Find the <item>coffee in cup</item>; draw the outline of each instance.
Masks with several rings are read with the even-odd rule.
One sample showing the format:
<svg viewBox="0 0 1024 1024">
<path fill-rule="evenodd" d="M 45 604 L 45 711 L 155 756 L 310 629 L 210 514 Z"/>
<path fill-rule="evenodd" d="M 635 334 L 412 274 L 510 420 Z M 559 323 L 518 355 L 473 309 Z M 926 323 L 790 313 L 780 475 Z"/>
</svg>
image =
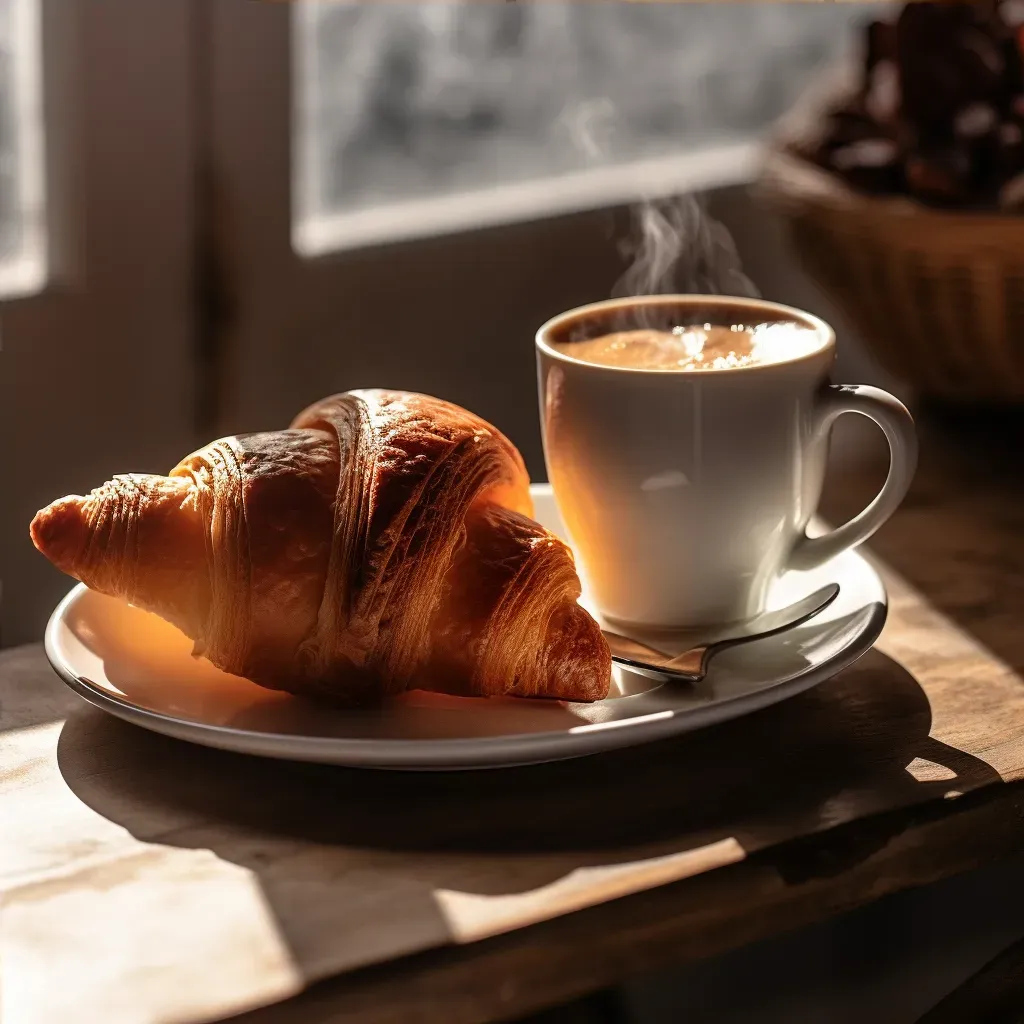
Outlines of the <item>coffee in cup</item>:
<svg viewBox="0 0 1024 1024">
<path fill-rule="evenodd" d="M 588 339 L 556 343 L 556 350 L 572 358 L 599 365 L 648 370 L 683 372 L 730 369 L 790 359 L 820 347 L 821 343 L 817 333 L 798 323 L 781 321 L 749 324 L 715 324 L 711 323 L 676 325 L 669 330 L 643 327 L 622 330 Z"/>
</svg>

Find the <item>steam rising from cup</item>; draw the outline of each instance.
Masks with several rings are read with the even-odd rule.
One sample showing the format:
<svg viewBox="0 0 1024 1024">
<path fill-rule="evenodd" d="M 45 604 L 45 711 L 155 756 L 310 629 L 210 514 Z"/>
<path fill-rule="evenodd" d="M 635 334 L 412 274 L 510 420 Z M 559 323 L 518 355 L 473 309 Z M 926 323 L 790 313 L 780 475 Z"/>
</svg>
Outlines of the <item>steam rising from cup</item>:
<svg viewBox="0 0 1024 1024">
<path fill-rule="evenodd" d="M 644 197 L 631 208 L 632 230 L 620 244 L 620 250 L 630 261 L 629 267 L 612 288 L 612 297 L 673 293 L 722 294 L 756 298 L 760 293 L 743 271 L 735 244 L 726 227 L 709 215 L 701 199 L 691 194 L 667 198 Z M 593 165 L 605 164 L 613 158 L 615 133 L 618 121 L 614 104 L 609 97 L 597 97 L 563 111 L 562 124 L 573 146 Z"/>
<path fill-rule="evenodd" d="M 712 218 L 697 197 L 688 195 L 660 200 L 644 200 L 632 208 L 633 232 L 619 247 L 632 263 L 612 289 L 612 297 L 671 293 L 722 294 L 755 298 L 760 293 L 741 269 L 741 262 L 732 237 L 724 225 Z"/>
</svg>

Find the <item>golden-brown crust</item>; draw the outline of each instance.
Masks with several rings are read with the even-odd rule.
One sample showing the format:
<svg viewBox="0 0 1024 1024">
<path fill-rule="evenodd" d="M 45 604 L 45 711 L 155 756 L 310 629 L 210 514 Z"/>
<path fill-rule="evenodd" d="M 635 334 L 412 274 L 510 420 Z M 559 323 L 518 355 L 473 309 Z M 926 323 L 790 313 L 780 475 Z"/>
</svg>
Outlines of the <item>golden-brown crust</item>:
<svg viewBox="0 0 1024 1024">
<path fill-rule="evenodd" d="M 171 473 L 189 479 L 209 508 L 207 515 L 210 576 L 214 605 L 224 613 L 205 627 L 196 647 L 222 668 L 276 688 L 293 670 L 300 647 L 316 626 L 316 614 L 325 586 L 332 536 L 333 512 L 338 471 L 338 446 L 332 436 L 316 430 L 286 430 L 244 435 L 217 442 L 183 460 Z M 238 504 L 228 519 L 237 530 L 232 560 L 223 549 L 228 537 L 215 537 L 213 519 L 217 502 Z M 229 476 L 213 482 L 206 477 L 220 461 L 229 461 L 237 470 L 237 483 Z"/>
<path fill-rule="evenodd" d="M 270 687 L 361 704 L 415 686 L 479 695 L 509 694 L 589 701 L 607 695 L 610 665 L 608 648 L 594 620 L 577 603 L 579 583 L 568 548 L 533 521 L 528 478 L 520 454 L 502 434 L 472 413 L 428 396 L 390 391 L 359 391 L 324 399 L 302 412 L 288 430 L 220 439 L 183 460 L 168 477 L 118 478 L 84 497 L 64 498 L 40 512 L 31 528 L 35 543 L 57 566 L 103 592 L 126 598 L 171 620 L 196 641 L 196 650 L 222 668 Z"/>
<path fill-rule="evenodd" d="M 62 571 L 87 583 L 92 589 L 124 599 L 141 608 L 154 611 L 194 638 L 206 619 L 209 604 L 204 547 L 206 525 L 191 496 L 188 481 L 153 475 L 133 474 L 115 477 L 84 497 L 73 495 L 60 499 L 38 513 L 30 526 L 34 545 Z"/>
<path fill-rule="evenodd" d="M 527 516 L 486 501 L 475 507 L 467 518 L 467 538 L 445 578 L 443 597 L 437 608 L 431 632 L 433 649 L 427 663 L 435 678 L 427 685 L 452 693 L 452 680 L 460 682 L 459 692 L 475 695 L 541 697 L 568 700 L 592 700 L 606 697 L 611 666 L 609 648 L 594 619 L 576 603 L 581 589 L 570 549 Z"/>
</svg>

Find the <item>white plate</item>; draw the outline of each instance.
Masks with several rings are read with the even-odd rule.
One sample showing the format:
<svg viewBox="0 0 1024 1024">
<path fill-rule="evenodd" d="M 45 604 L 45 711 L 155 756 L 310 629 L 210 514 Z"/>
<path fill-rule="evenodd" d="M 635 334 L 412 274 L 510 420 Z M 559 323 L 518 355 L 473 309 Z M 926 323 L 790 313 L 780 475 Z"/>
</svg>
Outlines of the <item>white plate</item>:
<svg viewBox="0 0 1024 1024">
<path fill-rule="evenodd" d="M 873 567 L 857 552 L 848 552 L 814 572 L 786 574 L 773 589 L 770 605 L 778 608 L 832 580 L 842 584 L 839 598 L 813 622 L 792 631 L 722 653 L 701 685 L 661 683 L 628 670 L 614 669 L 613 697 L 594 704 L 562 704 L 510 698 L 485 699 L 459 698 L 414 692 L 381 709 L 352 712 L 311 704 L 226 674 L 190 655 L 191 641 L 159 618 L 76 585 L 51 615 L 44 645 L 51 664 L 72 689 L 97 707 L 149 729 L 195 743 L 263 756 L 380 768 L 430 770 L 507 766 L 570 758 L 654 740 L 731 719 L 798 694 L 836 673 L 865 653 L 880 633 L 888 611 L 885 589 Z M 557 534 L 564 531 L 547 485 L 533 488 L 538 519 Z"/>
</svg>

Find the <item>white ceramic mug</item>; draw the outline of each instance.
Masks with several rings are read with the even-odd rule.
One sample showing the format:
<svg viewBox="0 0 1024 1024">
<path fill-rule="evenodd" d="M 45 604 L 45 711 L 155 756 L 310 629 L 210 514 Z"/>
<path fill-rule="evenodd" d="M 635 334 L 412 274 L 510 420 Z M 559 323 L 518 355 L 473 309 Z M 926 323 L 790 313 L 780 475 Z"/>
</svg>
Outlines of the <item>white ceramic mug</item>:
<svg viewBox="0 0 1024 1024">
<path fill-rule="evenodd" d="M 679 628 L 735 622 L 763 612 L 771 581 L 788 568 L 809 569 L 866 540 L 894 512 L 907 491 L 916 464 L 917 442 L 911 415 L 895 397 L 875 387 L 831 384 L 836 335 L 827 323 L 805 312 L 769 302 L 728 297 L 675 295 L 612 300 L 565 312 L 542 326 L 536 335 L 542 427 L 549 481 L 598 607 L 611 622 L 647 628 Z M 575 359 L 555 344 L 633 327 L 693 324 L 754 324 L 791 321 L 815 331 L 819 345 L 789 360 L 727 369 L 677 372 L 603 366 Z M 877 422 L 892 449 L 889 473 L 881 492 L 856 518 L 822 536 L 808 539 L 805 530 L 820 501 L 832 423 L 844 412 L 859 413 Z"/>
</svg>

